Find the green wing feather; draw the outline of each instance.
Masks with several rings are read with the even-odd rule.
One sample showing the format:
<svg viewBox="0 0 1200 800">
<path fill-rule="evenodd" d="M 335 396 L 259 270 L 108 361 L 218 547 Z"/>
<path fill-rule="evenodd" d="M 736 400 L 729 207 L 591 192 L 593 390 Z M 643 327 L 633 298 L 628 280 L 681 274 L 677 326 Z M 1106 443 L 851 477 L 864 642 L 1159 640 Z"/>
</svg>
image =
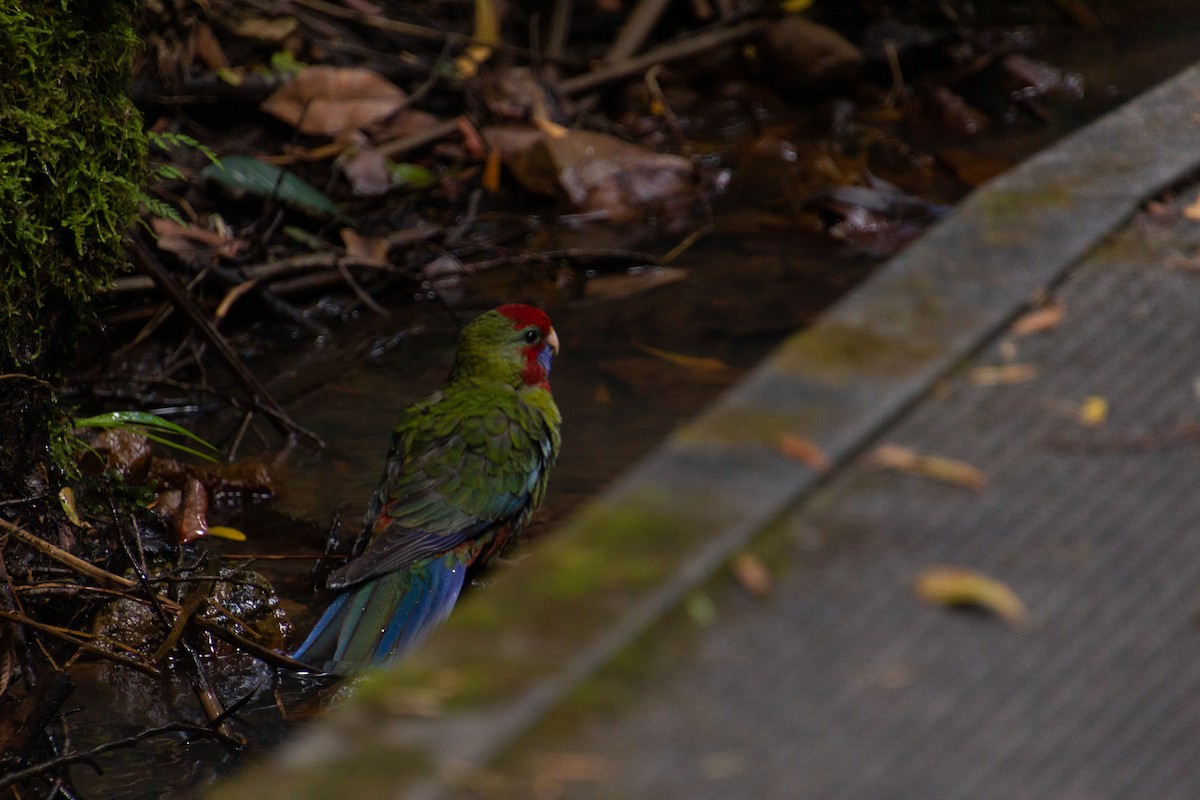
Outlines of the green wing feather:
<svg viewBox="0 0 1200 800">
<path fill-rule="evenodd" d="M 372 535 L 365 553 L 329 576 L 330 588 L 346 587 L 454 549 L 465 542 L 522 526 L 534 506 L 540 503 L 558 447 L 558 413 L 547 391 L 521 391 L 504 385 L 480 385 L 465 381 L 447 387 L 409 409 L 395 430 L 384 478 L 367 512 Z M 535 395 L 546 394 L 547 404 Z"/>
</svg>

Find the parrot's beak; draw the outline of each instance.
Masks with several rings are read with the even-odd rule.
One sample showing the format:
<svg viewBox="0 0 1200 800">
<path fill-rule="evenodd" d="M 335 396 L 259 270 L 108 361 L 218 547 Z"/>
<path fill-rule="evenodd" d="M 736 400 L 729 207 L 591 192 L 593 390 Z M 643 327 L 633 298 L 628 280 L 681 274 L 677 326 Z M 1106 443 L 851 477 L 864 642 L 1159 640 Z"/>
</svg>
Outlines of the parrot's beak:
<svg viewBox="0 0 1200 800">
<path fill-rule="evenodd" d="M 551 328 L 546 340 L 547 345 L 556 357 L 559 352 L 560 344 L 559 339 L 555 330 Z"/>
</svg>

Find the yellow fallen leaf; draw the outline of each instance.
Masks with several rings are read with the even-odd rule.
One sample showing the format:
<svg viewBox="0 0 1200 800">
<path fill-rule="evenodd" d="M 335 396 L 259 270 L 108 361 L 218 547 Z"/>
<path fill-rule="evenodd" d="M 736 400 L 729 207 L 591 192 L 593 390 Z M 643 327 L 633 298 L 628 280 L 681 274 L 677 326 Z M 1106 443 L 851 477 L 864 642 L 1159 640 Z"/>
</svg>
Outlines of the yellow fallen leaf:
<svg viewBox="0 0 1200 800">
<path fill-rule="evenodd" d="M 1037 371 L 1036 366 L 1029 364 L 1006 364 L 1000 365 L 979 366 L 972 369 L 969 374 L 971 382 L 979 386 L 994 386 L 1014 384 L 1028 381 L 1036 377 Z"/>
<path fill-rule="evenodd" d="M 207 535 L 211 537 L 221 538 L 233 541 L 243 542 L 247 540 L 246 535 L 241 531 L 231 527 L 221 526 L 212 526 L 207 529 Z"/>
<path fill-rule="evenodd" d="M 1081 423 L 1090 426 L 1097 426 L 1101 424 L 1106 420 L 1108 412 L 1108 402 L 1104 397 L 1098 396 L 1090 396 L 1085 399 L 1080 408 L 1078 416 Z"/>
<path fill-rule="evenodd" d="M 731 566 L 735 578 L 741 587 L 755 597 L 765 597 L 771 592 L 773 581 L 770 573 L 762 562 L 756 557 L 748 553 L 740 553 L 734 559 Z"/>
<path fill-rule="evenodd" d="M 785 455 L 803 464 L 818 473 L 824 473 L 830 467 L 829 458 L 825 452 L 819 445 L 804 437 L 792 434 L 783 434 L 777 442 L 777 448 Z"/>
<path fill-rule="evenodd" d="M 1047 331 L 1059 326 L 1065 314 L 1065 307 L 1060 301 L 1052 300 L 1046 304 L 1028 312 L 1014 321 L 1011 327 L 1011 333 L 1020 336 Z"/>
<path fill-rule="evenodd" d="M 938 566 L 926 569 L 916 578 L 914 589 L 918 597 L 927 602 L 945 606 L 975 606 L 992 612 L 1014 627 L 1021 627 L 1027 620 L 1026 606 L 1008 586 L 977 571 L 960 567 Z"/>
<path fill-rule="evenodd" d="M 734 368 L 719 359 L 687 355 L 657 348 L 652 346 L 634 343 L 635 347 L 643 352 L 667 362 L 700 373 L 718 374 L 735 372 Z"/>
<path fill-rule="evenodd" d="M 987 476 L 979 469 L 965 462 L 937 456 L 925 455 L 900 445 L 886 444 L 878 447 L 867 458 L 867 463 L 872 466 L 913 474 L 960 486 L 975 491 L 983 490 L 987 483 Z"/>
<path fill-rule="evenodd" d="M 58 495 L 61 507 L 66 514 L 70 522 L 74 525 L 81 528 L 90 528 L 91 526 L 80 518 L 78 514 L 74 493 L 72 488 L 68 486 L 64 486 L 59 490 Z"/>
</svg>

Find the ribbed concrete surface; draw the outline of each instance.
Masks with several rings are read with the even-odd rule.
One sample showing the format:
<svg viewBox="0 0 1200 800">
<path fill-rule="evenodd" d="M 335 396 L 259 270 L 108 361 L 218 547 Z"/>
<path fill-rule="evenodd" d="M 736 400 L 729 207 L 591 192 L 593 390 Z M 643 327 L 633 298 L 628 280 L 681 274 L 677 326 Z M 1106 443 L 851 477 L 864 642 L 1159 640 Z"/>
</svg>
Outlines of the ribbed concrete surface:
<svg viewBox="0 0 1200 800">
<path fill-rule="evenodd" d="M 1063 322 L 1054 332 L 993 342 L 967 366 L 1000 364 L 1004 353 L 1037 368 L 1035 380 L 1010 386 L 978 387 L 967 368 L 953 375 L 878 439 L 970 462 L 989 475 L 988 487 L 977 493 L 907 475 L 882 472 L 859 460 L 790 512 L 771 536 L 782 537 L 790 564 L 765 602 L 724 590 L 718 624 L 703 633 L 694 658 L 637 690 L 625 712 L 587 722 L 576 736 L 522 749 L 499 763 L 564 752 L 593 756 L 603 777 L 564 783 L 559 797 L 627 799 L 970 798 L 1079 800 L 1200 797 L 1200 437 L 1187 427 L 1198 418 L 1200 367 L 1200 274 L 1177 268 L 1194 250 L 1200 223 L 1176 217 L 1170 230 L 1141 218 L 1091 257 L 1054 293 L 1067 307 Z M 1029 625 L 1015 631 L 993 617 L 926 606 L 912 594 L 914 576 L 935 563 L 972 567 L 1009 584 L 1030 608 Z M 1112 410 L 1103 425 L 1089 429 L 1070 418 L 1067 409 L 1091 395 L 1106 398 Z"/>
</svg>

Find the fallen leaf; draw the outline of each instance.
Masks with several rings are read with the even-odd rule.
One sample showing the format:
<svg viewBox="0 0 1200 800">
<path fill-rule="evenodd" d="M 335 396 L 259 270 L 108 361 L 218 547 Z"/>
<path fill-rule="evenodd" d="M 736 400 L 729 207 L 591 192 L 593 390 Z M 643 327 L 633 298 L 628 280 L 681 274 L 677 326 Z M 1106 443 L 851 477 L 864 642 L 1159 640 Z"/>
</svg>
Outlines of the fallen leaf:
<svg viewBox="0 0 1200 800">
<path fill-rule="evenodd" d="M 358 150 L 347 157 L 341 165 L 341 170 L 348 180 L 355 195 L 361 197 L 377 197 L 386 194 L 392 185 L 387 158 L 377 150 L 368 148 Z"/>
<path fill-rule="evenodd" d="M 916 475 L 963 487 L 975 491 L 981 491 L 987 484 L 987 476 L 979 469 L 965 462 L 947 458 L 922 454 L 903 446 L 884 443 L 867 456 L 867 463 L 872 466 Z"/>
<path fill-rule="evenodd" d="M 207 166 L 201 173 L 202 177 L 214 181 L 236 196 L 244 194 L 261 197 L 274 197 L 288 205 L 318 216 L 341 216 L 337 208 L 328 197 L 296 175 L 275 165 L 267 164 L 252 157 L 232 155 L 223 158 L 218 162 Z"/>
<path fill-rule="evenodd" d="M 969 380 L 977 386 L 993 386 L 1008 385 L 1025 382 L 1034 379 L 1037 374 L 1036 366 L 1029 364 L 1007 364 L 1003 365 L 988 365 L 976 367 L 969 371 Z"/>
<path fill-rule="evenodd" d="M 400 110 L 408 100 L 405 92 L 380 75 L 368 69 L 321 66 L 314 66 L 303 70 L 261 104 L 262 109 L 307 134 L 338 137 L 379 121 Z"/>
<path fill-rule="evenodd" d="M 734 368 L 719 359 L 689 355 L 661 349 L 634 342 L 634 347 L 656 358 L 697 373 L 712 374 L 726 374 L 735 372 Z"/>
<path fill-rule="evenodd" d="M 621 273 L 605 273 L 586 277 L 584 292 L 586 298 L 610 300 L 626 298 L 638 293 L 680 281 L 688 276 L 687 270 L 681 268 L 649 266 L 633 268 Z"/>
<path fill-rule="evenodd" d="M 562 797 L 567 783 L 589 782 L 600 782 L 613 774 L 614 764 L 608 759 L 600 755 L 584 753 L 546 753 L 538 756 L 533 767 L 532 786 L 532 795 L 536 798 Z"/>
<path fill-rule="evenodd" d="M 1088 396 L 1079 407 L 1078 419 L 1081 424 L 1094 427 L 1102 424 L 1107 418 L 1109 405 L 1105 397 L 1095 396 Z"/>
<path fill-rule="evenodd" d="M 507 163 L 514 176 L 529 191 L 547 195 L 563 195 L 580 211 L 599 211 L 614 220 L 633 218 L 638 210 L 690 196 L 694 189 L 694 168 L 689 160 L 677 155 L 660 153 L 603 133 L 577 129 L 561 129 L 552 136 L 544 131 L 531 146 L 508 157 Z"/>
<path fill-rule="evenodd" d="M 208 24 L 200 23 L 193 31 L 191 36 L 192 46 L 198 58 L 211 70 L 215 71 L 229 68 L 229 63 L 218 40 Z"/>
<path fill-rule="evenodd" d="M 1056 328 L 1061 322 L 1065 313 L 1065 308 L 1061 302 L 1053 300 L 1038 308 L 1030 311 L 1023 315 L 1013 322 L 1011 329 L 1012 334 L 1020 336 L 1043 332 Z"/>
<path fill-rule="evenodd" d="M 193 478 L 186 481 L 182 489 L 180 504 L 172 515 L 171 520 L 177 534 L 177 541 L 182 544 L 190 543 L 204 536 L 207 532 L 207 520 L 208 498 L 207 490 L 199 480 Z"/>
<path fill-rule="evenodd" d="M 499 192 L 501 176 L 501 157 L 500 152 L 496 149 L 492 149 L 488 151 L 485 162 L 485 167 L 481 181 L 483 188 L 490 192 Z"/>
<path fill-rule="evenodd" d="M 226 24 L 227 29 L 236 35 L 273 44 L 279 44 L 296 31 L 300 23 L 295 17 L 285 16 L 275 18 L 251 16 L 244 16 Z"/>
<path fill-rule="evenodd" d="M 387 256 L 389 249 L 389 243 L 386 237 L 365 237 L 350 228 L 342 228 L 340 233 L 348 255 L 366 262 L 381 266 L 388 265 Z"/>
<path fill-rule="evenodd" d="M 68 486 L 64 486 L 59 490 L 58 497 L 61 507 L 71 523 L 77 527 L 84 528 L 90 528 L 91 526 L 82 520 L 78 514 L 75 496 L 72 488 Z"/>
<path fill-rule="evenodd" d="M 739 553 L 732 562 L 732 571 L 739 585 L 750 594 L 756 597 L 764 597 L 771 593 L 773 582 L 772 576 L 763 563 L 756 557 L 748 553 Z"/>
<path fill-rule="evenodd" d="M 830 466 L 829 458 L 821 447 L 809 439 L 798 435 L 785 433 L 778 440 L 777 447 L 783 454 L 807 466 L 815 472 L 824 473 Z"/>
<path fill-rule="evenodd" d="M 234 528 L 226 526 L 213 526 L 208 528 L 207 535 L 211 537 L 221 538 L 232 541 L 243 542 L 247 540 L 246 534 Z"/>
<path fill-rule="evenodd" d="M 1196 197 L 1198 198 L 1186 207 L 1183 212 L 1184 217 L 1196 221 L 1200 221 L 1200 197 Z"/>
<path fill-rule="evenodd" d="M 914 589 L 918 597 L 927 602 L 945 606 L 975 606 L 994 613 L 1013 627 L 1020 627 L 1027 621 L 1027 611 L 1023 603 L 1008 586 L 977 571 L 959 567 L 939 566 L 926 569 L 916 578 Z"/>
<path fill-rule="evenodd" d="M 198 252 L 212 252 L 225 258 L 233 259 L 245 249 L 246 241 L 234 237 L 227 231 L 213 231 L 190 224 L 183 224 L 161 217 L 153 217 L 150 222 L 159 249 L 181 255 L 192 255 Z"/>
</svg>

